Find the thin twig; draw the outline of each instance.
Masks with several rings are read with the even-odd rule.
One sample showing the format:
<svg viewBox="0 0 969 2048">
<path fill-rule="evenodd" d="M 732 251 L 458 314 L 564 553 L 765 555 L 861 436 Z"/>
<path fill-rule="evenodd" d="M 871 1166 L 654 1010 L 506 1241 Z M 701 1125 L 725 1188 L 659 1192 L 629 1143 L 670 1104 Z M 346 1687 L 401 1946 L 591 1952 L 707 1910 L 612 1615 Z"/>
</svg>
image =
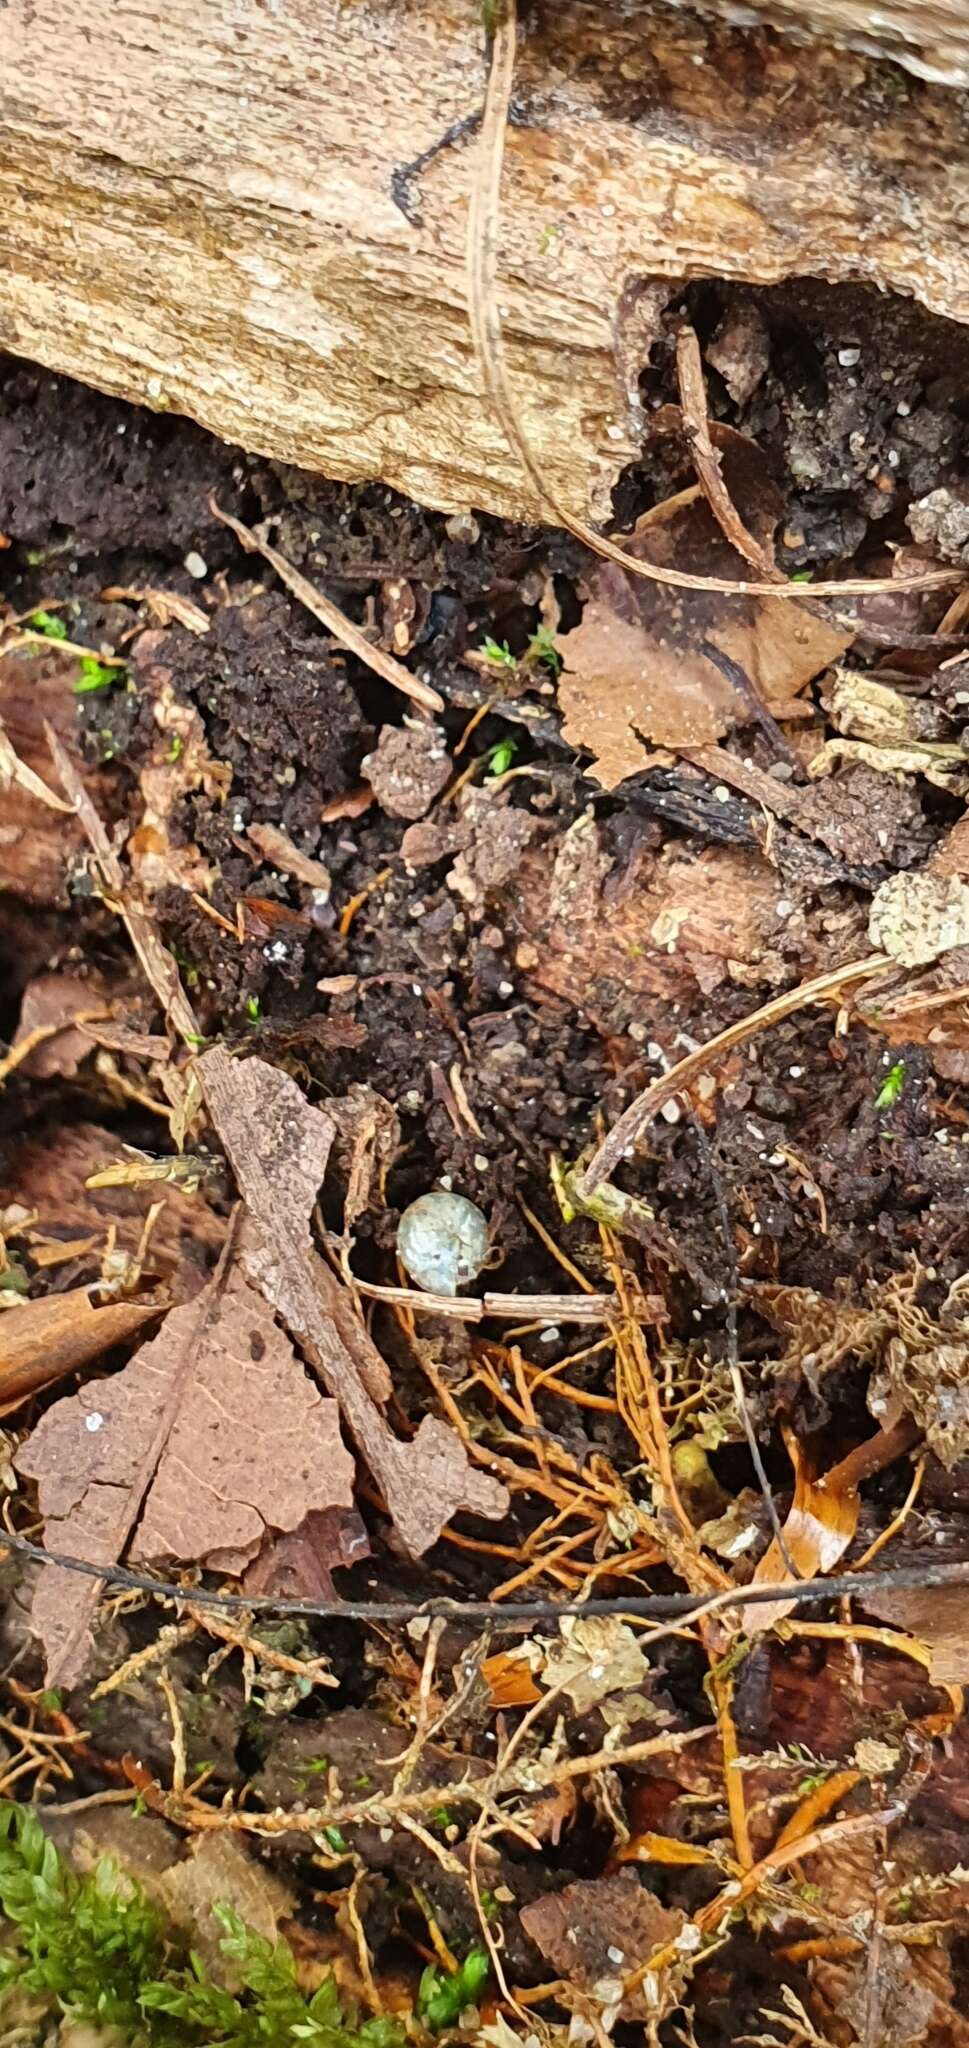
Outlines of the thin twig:
<svg viewBox="0 0 969 2048">
<path fill-rule="evenodd" d="M 481 375 L 507 437 L 547 513 L 593 551 L 633 575 L 662 584 L 721 593 L 731 597 L 768 596 L 797 601 L 943 587 L 962 581 L 963 571 L 953 568 L 896 578 L 820 581 L 809 585 L 780 582 L 734 582 L 660 566 L 632 555 L 576 518 L 559 499 L 529 445 L 512 400 L 504 352 L 496 285 L 504 143 L 514 74 L 516 39 L 516 0 L 505 0 L 494 34 L 477 161 L 479 171 L 473 181 L 468 214 L 467 279 L 469 318 Z"/>
<path fill-rule="evenodd" d="M 791 1585 L 788 1581 L 726 1589 L 698 1602 L 692 1594 L 623 1596 L 607 1599 L 519 1602 L 496 1605 L 487 1600 L 463 1600 L 431 1595 L 422 1600 L 338 1600 L 317 1602 L 251 1594 L 234 1595 L 158 1579 L 123 1566 L 96 1565 L 3 1530 L 0 1552 L 11 1550 L 37 1563 L 54 1565 L 78 1575 L 200 1609 L 206 1607 L 222 1611 L 297 1615 L 313 1618 L 405 1623 L 418 1618 L 441 1616 L 461 1623 L 520 1624 L 569 1616 L 616 1615 L 660 1621 L 673 1618 L 674 1626 L 651 1634 L 651 1644 L 679 1631 L 680 1624 L 730 1609 L 784 1599 L 786 1605 L 815 1604 L 842 1597 L 916 1590 L 940 1590 L 969 1586 L 969 1561 L 813 1578 Z"/>
<path fill-rule="evenodd" d="M 213 515 L 231 530 L 247 552 L 255 552 L 268 562 L 284 584 L 303 606 L 324 625 L 338 642 L 355 655 L 386 682 L 426 710 L 439 711 L 444 709 L 444 701 L 437 692 L 368 640 L 359 628 L 273 547 L 242 522 L 222 510 L 212 493 L 208 502 Z"/>
<path fill-rule="evenodd" d="M 845 982 L 874 976 L 892 970 L 896 963 L 884 955 L 877 954 L 848 963 L 787 990 L 739 1021 L 732 1024 L 649 1083 L 613 1126 L 574 1185 L 581 1200 L 591 1199 L 600 1183 L 610 1178 L 627 1151 L 633 1147 L 650 1121 L 671 1098 L 685 1089 L 719 1056 L 803 1007 L 834 995 Z"/>
</svg>

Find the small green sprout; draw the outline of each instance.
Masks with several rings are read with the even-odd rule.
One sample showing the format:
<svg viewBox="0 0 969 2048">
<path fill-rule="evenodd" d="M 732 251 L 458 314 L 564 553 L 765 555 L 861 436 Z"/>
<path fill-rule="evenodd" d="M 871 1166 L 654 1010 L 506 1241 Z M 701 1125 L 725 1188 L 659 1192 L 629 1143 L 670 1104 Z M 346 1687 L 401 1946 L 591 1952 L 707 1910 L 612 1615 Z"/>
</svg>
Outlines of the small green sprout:
<svg viewBox="0 0 969 2048">
<path fill-rule="evenodd" d="M 446 1805 L 442 1804 L 432 1810 L 430 1817 L 432 1824 L 446 1830 L 454 1824 L 454 1817 Z"/>
<path fill-rule="evenodd" d="M 875 1108 L 881 1110 L 891 1109 L 897 1104 L 904 1090 L 906 1069 L 904 1060 L 900 1059 L 893 1064 L 881 1085 L 875 1097 Z"/>
<path fill-rule="evenodd" d="M 63 1704 L 63 1696 L 57 1688 L 50 1688 L 43 1691 L 40 1696 L 40 1704 L 43 1710 L 49 1713 L 61 1711 Z"/>
<path fill-rule="evenodd" d="M 79 677 L 73 685 L 75 695 L 85 695 L 108 689 L 123 678 L 124 672 L 122 668 L 107 665 L 91 654 L 81 657 Z"/>
<path fill-rule="evenodd" d="M 517 744 L 513 738 L 506 737 L 494 745 L 487 756 L 487 771 L 490 778 L 497 778 L 505 774 L 511 767 L 517 752 Z"/>
<path fill-rule="evenodd" d="M 560 674 L 563 664 L 562 657 L 557 649 L 551 630 L 543 623 L 531 636 L 528 643 L 527 658 L 532 664 L 545 666 L 556 677 Z"/>
<path fill-rule="evenodd" d="M 325 1827 L 322 1832 L 324 1840 L 328 1846 L 336 1855 L 345 1856 L 350 1854 L 349 1845 L 341 1829 L 337 1826 L 333 1825 Z"/>
<path fill-rule="evenodd" d="M 177 763 L 184 751 L 184 740 L 181 734 L 175 733 L 172 738 L 166 757 L 167 761 L 172 764 Z"/>
<path fill-rule="evenodd" d="M 64 620 L 44 609 L 39 609 L 29 616 L 29 627 L 53 641 L 62 641 L 68 638 L 68 629 Z"/>
<path fill-rule="evenodd" d="M 250 1023 L 255 1024 L 261 1020 L 261 1004 L 258 996 L 253 995 L 247 998 L 245 1005 L 245 1014 Z"/>
<path fill-rule="evenodd" d="M 12 1294 L 25 1295 L 29 1292 L 30 1282 L 29 1276 L 23 1267 L 14 1261 L 10 1261 L 0 1273 L 0 1290 Z"/>
<path fill-rule="evenodd" d="M 508 645 L 507 641 L 499 643 L 491 636 L 486 636 L 482 643 L 480 651 L 491 663 L 514 671 L 517 666 L 517 662 Z"/>
<path fill-rule="evenodd" d="M 432 2032 L 457 2024 L 466 2007 L 476 2005 L 489 1975 L 490 1960 L 486 1950 L 476 1947 L 471 1949 L 458 1970 L 450 1975 L 444 1975 L 436 1965 L 429 1965 L 423 1973 L 418 1993 L 417 2010 Z"/>
<path fill-rule="evenodd" d="M 803 569 L 793 573 L 790 579 L 793 583 L 804 584 L 810 583 L 813 578 L 813 570 L 809 569 Z"/>
</svg>

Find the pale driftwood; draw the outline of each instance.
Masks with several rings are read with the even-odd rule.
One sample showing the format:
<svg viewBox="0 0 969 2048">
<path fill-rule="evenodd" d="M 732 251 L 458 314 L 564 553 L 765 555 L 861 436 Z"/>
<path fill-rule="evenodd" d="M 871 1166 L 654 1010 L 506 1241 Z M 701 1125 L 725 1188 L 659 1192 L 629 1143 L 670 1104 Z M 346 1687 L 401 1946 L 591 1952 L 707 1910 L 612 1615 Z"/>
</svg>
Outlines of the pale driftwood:
<svg viewBox="0 0 969 2048">
<path fill-rule="evenodd" d="M 484 77 L 478 0 L 103 0 L 9 0 L 0 13 L 0 346 L 132 399 L 188 413 L 229 440 L 345 479 L 378 478 L 430 504 L 534 516 L 537 501 L 478 386 L 464 301 L 464 237 L 473 144 L 442 150 L 412 183 L 423 225 L 413 226 L 392 198 L 394 173 L 481 105 Z M 707 275 L 770 281 L 801 275 L 867 281 L 969 322 L 969 124 L 963 94 L 920 84 L 877 60 L 734 28 L 635 0 L 557 0 L 540 8 L 522 50 L 517 87 L 528 118 L 509 135 L 500 284 L 510 368 L 529 437 L 560 501 L 585 518 L 606 512 L 610 485 L 634 446 L 614 348 L 617 318 L 632 279 Z M 951 47 L 953 67 L 969 41 L 962 0 L 885 0 L 880 33 L 925 19 L 924 50 Z M 800 24 L 828 15 L 858 33 L 859 0 L 772 0 Z"/>
</svg>

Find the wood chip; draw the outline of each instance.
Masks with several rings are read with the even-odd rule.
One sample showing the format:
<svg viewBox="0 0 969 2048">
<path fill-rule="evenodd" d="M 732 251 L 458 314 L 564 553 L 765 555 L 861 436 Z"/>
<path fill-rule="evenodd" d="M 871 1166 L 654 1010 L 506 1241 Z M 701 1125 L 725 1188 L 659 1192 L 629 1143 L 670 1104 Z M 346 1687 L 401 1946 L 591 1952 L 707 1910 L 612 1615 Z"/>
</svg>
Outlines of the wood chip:
<svg viewBox="0 0 969 2048">
<path fill-rule="evenodd" d="M 32 1393 L 85 1366 L 138 1333 L 164 1310 L 165 1300 L 111 1302 L 98 1306 L 92 1298 L 93 1289 L 80 1288 L 41 1299 L 23 1301 L 0 1317 L 0 1412 L 9 1413 Z"/>
<path fill-rule="evenodd" d="M 324 864 L 299 849 L 285 831 L 271 824 L 252 823 L 248 829 L 248 837 L 263 858 L 280 871 L 301 881 L 314 890 L 322 892 L 328 897 L 331 889 L 331 876 Z"/>
</svg>

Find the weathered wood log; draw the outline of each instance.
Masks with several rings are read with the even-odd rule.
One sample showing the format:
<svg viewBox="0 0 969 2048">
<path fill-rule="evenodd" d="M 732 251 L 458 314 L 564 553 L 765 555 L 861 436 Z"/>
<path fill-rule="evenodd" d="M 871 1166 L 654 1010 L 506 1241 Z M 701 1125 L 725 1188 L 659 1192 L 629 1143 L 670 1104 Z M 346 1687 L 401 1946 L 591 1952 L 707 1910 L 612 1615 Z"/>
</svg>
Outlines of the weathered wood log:
<svg viewBox="0 0 969 2048">
<path fill-rule="evenodd" d="M 749 24 L 754 19 L 802 34 L 808 33 L 872 54 L 891 57 L 922 78 L 954 85 L 969 84 L 969 13 L 963 0 L 890 0 L 878 8 L 866 0 L 697 0 L 697 4 L 739 24 Z"/>
<path fill-rule="evenodd" d="M 188 413 L 229 440 L 346 479 L 379 478 L 430 504 L 534 517 L 536 501 L 481 394 L 464 304 L 464 235 L 474 145 L 434 146 L 482 103 L 484 57 L 477 0 L 13 0 L 0 10 L 0 346 L 133 400 Z M 529 14 L 516 87 L 521 114 L 507 141 L 501 285 L 511 372 L 526 428 L 559 498 L 580 514 L 600 514 L 633 442 L 615 355 L 616 315 L 631 279 L 715 276 L 768 282 L 800 275 L 868 282 L 969 322 L 969 121 L 963 95 L 920 82 L 881 61 L 632 0 L 546 0 Z M 885 0 L 884 32 L 926 18 L 925 49 L 949 49 L 954 70 L 969 45 L 961 0 Z M 865 15 L 859 0 L 764 0 L 801 19 Z"/>
</svg>

